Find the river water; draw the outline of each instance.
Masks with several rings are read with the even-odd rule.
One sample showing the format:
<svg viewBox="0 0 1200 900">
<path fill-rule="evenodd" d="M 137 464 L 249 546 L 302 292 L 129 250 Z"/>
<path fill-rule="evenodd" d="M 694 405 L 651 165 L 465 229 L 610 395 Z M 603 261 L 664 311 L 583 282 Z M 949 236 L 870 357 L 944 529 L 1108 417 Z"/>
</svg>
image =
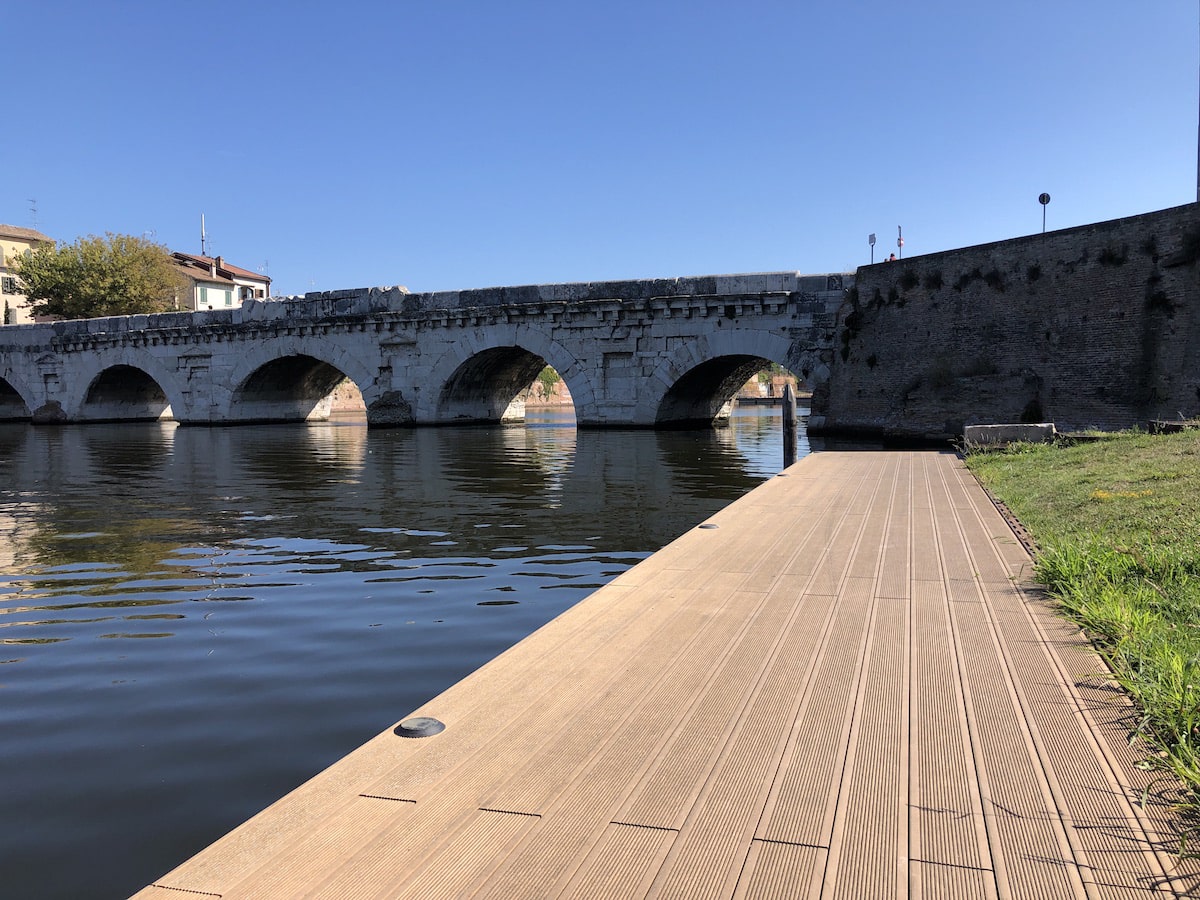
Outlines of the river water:
<svg viewBox="0 0 1200 900">
<path fill-rule="evenodd" d="M 0 424 L 0 851 L 0 896 L 16 898 L 125 898 L 783 467 L 779 409 L 752 407 L 736 410 L 729 428 L 698 432 L 576 431 L 570 414 L 532 412 L 525 426 L 370 431 L 356 419 L 309 425 L 206 429 L 160 424 L 44 428 Z M 798 456 L 809 450 L 802 430 Z"/>
</svg>

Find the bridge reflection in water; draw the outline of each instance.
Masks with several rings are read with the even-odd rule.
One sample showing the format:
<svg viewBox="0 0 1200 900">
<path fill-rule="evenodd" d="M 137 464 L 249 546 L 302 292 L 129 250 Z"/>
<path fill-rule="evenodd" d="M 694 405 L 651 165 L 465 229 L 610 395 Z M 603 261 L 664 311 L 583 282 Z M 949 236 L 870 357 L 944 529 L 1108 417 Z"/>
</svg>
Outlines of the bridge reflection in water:
<svg viewBox="0 0 1200 900">
<path fill-rule="evenodd" d="M 531 414 L 525 427 L 368 430 L 359 422 L 205 430 L 168 425 L 0 426 L 0 453 L 6 476 L 0 502 L 0 783 L 9 825 L 0 846 L 6 893 L 41 897 L 126 896 L 551 618 L 781 468 L 778 410 L 758 407 L 733 416 L 732 427 L 695 432 L 575 431 L 568 417 Z"/>
</svg>

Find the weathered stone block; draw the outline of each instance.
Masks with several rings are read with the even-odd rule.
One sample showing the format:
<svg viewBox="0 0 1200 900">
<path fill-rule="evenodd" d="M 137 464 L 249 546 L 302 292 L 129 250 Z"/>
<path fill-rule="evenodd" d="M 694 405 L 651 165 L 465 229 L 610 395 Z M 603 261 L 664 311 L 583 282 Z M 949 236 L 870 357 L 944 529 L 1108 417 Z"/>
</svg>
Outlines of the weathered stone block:
<svg viewBox="0 0 1200 900">
<path fill-rule="evenodd" d="M 1057 433 L 1053 423 L 1029 424 L 966 425 L 963 430 L 964 443 L 970 448 L 1002 446 L 1014 443 L 1052 443 Z"/>
</svg>

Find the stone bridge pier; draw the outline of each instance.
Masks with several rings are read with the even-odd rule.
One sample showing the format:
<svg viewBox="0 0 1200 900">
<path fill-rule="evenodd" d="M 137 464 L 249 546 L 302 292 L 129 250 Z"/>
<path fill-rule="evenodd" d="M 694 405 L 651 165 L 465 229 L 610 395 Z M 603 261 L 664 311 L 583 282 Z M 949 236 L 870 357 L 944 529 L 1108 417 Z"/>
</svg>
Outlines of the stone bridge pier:
<svg viewBox="0 0 1200 900">
<path fill-rule="evenodd" d="M 529 286 L 415 294 L 398 287 L 340 291 L 250 303 L 239 309 L 73 321 L 0 328 L 0 419 L 51 423 L 174 419 L 184 424 L 222 425 L 326 419 L 334 386 L 347 377 L 361 390 L 372 427 L 502 422 L 524 417 L 518 397 L 546 365 L 554 366 L 570 390 L 581 427 L 693 427 L 717 421 L 740 385 L 767 363 L 779 363 L 821 392 L 831 370 L 836 314 L 854 280 L 850 274 L 812 275 L 782 273 Z"/>
</svg>

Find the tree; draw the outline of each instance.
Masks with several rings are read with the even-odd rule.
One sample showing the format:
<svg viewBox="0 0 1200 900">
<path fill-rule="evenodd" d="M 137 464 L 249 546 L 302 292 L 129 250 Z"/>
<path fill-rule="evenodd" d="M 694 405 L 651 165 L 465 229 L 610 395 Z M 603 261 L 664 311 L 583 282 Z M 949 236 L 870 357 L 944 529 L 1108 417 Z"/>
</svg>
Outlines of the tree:
<svg viewBox="0 0 1200 900">
<path fill-rule="evenodd" d="M 65 246 L 44 245 L 25 255 L 10 259 L 9 266 L 22 282 L 34 315 L 73 319 L 163 312 L 177 308 L 177 297 L 187 289 L 185 280 L 174 264 L 166 248 L 140 237 L 109 233 L 105 237 L 89 236 Z"/>
</svg>

